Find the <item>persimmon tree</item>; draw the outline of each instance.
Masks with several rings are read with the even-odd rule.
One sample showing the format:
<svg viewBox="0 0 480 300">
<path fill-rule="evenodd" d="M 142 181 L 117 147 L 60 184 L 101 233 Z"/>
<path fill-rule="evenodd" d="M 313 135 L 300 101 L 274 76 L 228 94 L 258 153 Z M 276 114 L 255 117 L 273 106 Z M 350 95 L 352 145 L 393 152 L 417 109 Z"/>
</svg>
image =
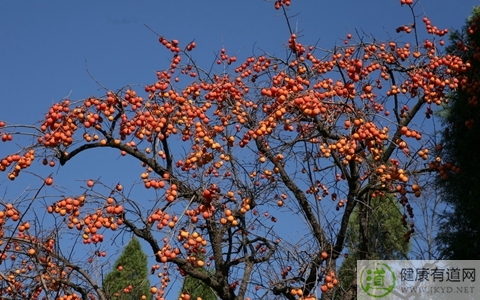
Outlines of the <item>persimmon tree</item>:
<svg viewBox="0 0 480 300">
<path fill-rule="evenodd" d="M 421 196 L 423 183 L 433 176 L 448 177 L 449 172 L 459 172 L 457 167 L 442 160 L 434 131 L 429 129 L 435 108 L 447 101 L 446 95 L 457 88 L 469 65 L 456 56 L 442 53 L 446 29 L 439 29 L 426 17 L 416 17 L 412 0 L 401 0 L 400 4 L 412 13 L 412 19 L 397 29 L 398 38 L 383 42 L 367 36 L 346 35 L 343 45 L 328 49 L 303 44 L 299 34 L 290 30 L 284 58 L 265 53 L 240 59 L 223 49 L 218 52 L 217 68 L 207 71 L 194 60 L 196 41 L 185 42 L 160 36 L 159 41 L 171 57 L 170 63 L 142 90 L 126 87 L 76 101 L 65 99 L 51 106 L 41 123 L 30 126 L 1 122 L 2 141 L 25 141 L 15 153 L 3 155 L 0 168 L 12 180 L 29 174 L 36 162 L 68 168 L 70 162 L 83 159 L 95 149 L 139 162 L 138 179 L 155 200 L 147 201 L 125 191 L 133 182 L 108 183 L 84 177 L 84 192 L 73 195 L 56 194 L 55 176 L 46 177 L 41 190 L 50 195 L 41 202 L 54 221 L 56 234 L 47 239 L 40 230 L 32 230 L 33 223 L 40 228 L 44 220 L 30 216 L 28 201 L 6 201 L 0 216 L 2 247 L 2 298 L 22 298 L 107 299 L 100 285 L 86 270 L 94 267 L 61 250 L 60 235 L 77 235 L 86 246 L 101 247 L 115 232 L 130 231 L 149 246 L 156 261 L 150 271 L 160 279 L 149 289 L 156 299 L 164 299 L 175 274 L 195 278 L 211 288 L 220 299 L 274 298 L 297 299 L 332 299 L 338 282 L 336 271 L 343 256 L 352 212 L 358 211 L 358 259 L 370 258 L 369 213 L 371 200 L 390 194 L 400 203 L 405 241 L 409 241 L 415 232 L 414 211 L 408 199 Z M 275 1 L 275 8 L 286 14 L 290 0 Z M 355 299 L 356 286 L 354 281 L 341 293 Z M 189 293 L 182 293 L 180 299 L 191 299 Z"/>
</svg>

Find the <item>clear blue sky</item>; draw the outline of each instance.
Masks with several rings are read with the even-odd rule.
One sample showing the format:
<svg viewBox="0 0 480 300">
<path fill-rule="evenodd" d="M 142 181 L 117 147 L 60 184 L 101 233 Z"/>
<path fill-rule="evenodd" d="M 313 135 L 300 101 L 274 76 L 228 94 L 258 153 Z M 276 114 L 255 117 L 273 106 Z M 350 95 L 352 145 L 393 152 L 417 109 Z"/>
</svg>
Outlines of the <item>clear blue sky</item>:
<svg viewBox="0 0 480 300">
<path fill-rule="evenodd" d="M 273 8 L 273 3 L 261 0 L 235 1 L 215 0 L 193 1 L 62 1 L 51 0 L 47 1 L 1 1 L 0 38 L 0 73 L 1 101 L 3 108 L 0 112 L 0 119 L 23 121 L 39 120 L 48 105 L 70 94 L 72 99 L 79 99 L 98 92 L 98 85 L 87 75 L 85 60 L 92 75 L 104 85 L 112 89 L 117 89 L 127 84 L 145 84 L 153 82 L 155 70 L 164 68 L 170 55 L 158 44 L 156 35 L 142 24 L 147 25 L 156 32 L 170 39 L 176 38 L 185 43 L 194 39 L 197 43 L 196 58 L 208 66 L 213 59 L 214 52 L 225 46 L 230 53 L 238 53 L 244 57 L 264 49 L 272 53 L 282 54 L 288 35 L 284 20 Z M 319 45 L 328 48 L 341 41 L 348 32 L 360 29 L 379 38 L 386 37 L 386 32 L 393 32 L 396 27 L 412 21 L 407 9 L 401 8 L 398 0 L 367 0 L 363 1 L 345 0 L 332 1 L 320 0 L 293 0 L 291 9 L 292 23 L 304 36 L 303 43 L 320 41 Z M 459 28 L 478 0 L 449 1 L 445 0 L 422 0 L 421 4 L 428 15 L 438 27 Z"/>
<path fill-rule="evenodd" d="M 273 3 L 261 0 L 231 1 L 226 0 L 130 1 L 8 1 L 0 1 L 1 16 L 0 21 L 0 120 L 16 123 L 31 123 L 41 120 L 50 105 L 69 95 L 74 100 L 104 93 L 87 73 L 87 62 L 89 72 L 103 85 L 113 90 L 119 89 L 128 84 L 137 85 L 140 92 L 144 85 L 154 83 L 155 71 L 166 68 L 171 55 L 159 45 L 157 36 L 143 24 L 169 39 L 178 39 L 183 45 L 195 39 L 198 47 L 193 54 L 200 64 L 208 68 L 215 58 L 214 53 L 224 46 L 230 54 L 237 53 L 240 58 L 264 51 L 281 56 L 289 36 L 284 18 L 273 7 Z M 317 42 L 320 47 L 329 48 L 341 43 L 348 32 L 363 31 L 379 39 L 386 39 L 389 32 L 394 36 L 395 27 L 413 22 L 408 10 L 400 7 L 399 0 L 292 0 L 290 11 L 292 25 L 301 37 L 299 41 L 305 44 L 313 44 Z M 421 4 L 426 15 L 440 28 L 460 28 L 473 6 L 479 4 L 479 0 L 422 0 Z M 67 184 L 69 179 L 94 177 L 83 161 L 71 164 L 64 170 L 55 170 L 60 182 Z M 114 175 L 112 181 L 124 180 L 118 172 L 122 167 L 118 164 L 107 169 Z M 0 174 L 0 195 L 4 195 L 7 184 L 6 174 Z M 16 187 L 20 192 L 23 187 L 19 184 L 15 187 L 9 187 L 12 196 Z M 98 176 L 109 177 L 98 169 Z M 52 170 L 43 170 L 44 175 Z M 118 159 L 115 153 L 112 160 Z"/>
</svg>

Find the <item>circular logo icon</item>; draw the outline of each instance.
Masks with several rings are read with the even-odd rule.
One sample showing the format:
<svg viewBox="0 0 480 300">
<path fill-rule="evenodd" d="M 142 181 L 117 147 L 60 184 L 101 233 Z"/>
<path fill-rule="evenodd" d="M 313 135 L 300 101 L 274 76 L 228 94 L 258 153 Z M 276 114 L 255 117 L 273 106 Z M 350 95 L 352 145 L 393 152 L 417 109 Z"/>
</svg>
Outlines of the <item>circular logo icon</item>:
<svg viewBox="0 0 480 300">
<path fill-rule="evenodd" d="M 375 262 L 376 263 L 371 263 L 362 269 L 359 280 L 361 288 L 365 293 L 372 297 L 381 298 L 391 293 L 395 286 L 396 277 L 392 269 L 385 263 Z"/>
</svg>

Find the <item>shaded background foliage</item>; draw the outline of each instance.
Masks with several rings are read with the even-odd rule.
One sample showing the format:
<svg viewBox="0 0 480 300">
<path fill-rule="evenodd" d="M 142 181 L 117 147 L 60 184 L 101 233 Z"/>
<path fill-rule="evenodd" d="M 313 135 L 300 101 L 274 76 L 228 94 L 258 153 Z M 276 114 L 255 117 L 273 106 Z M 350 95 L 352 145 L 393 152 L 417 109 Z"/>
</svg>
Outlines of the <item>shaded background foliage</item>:
<svg viewBox="0 0 480 300">
<path fill-rule="evenodd" d="M 150 292 L 150 284 L 149 277 L 147 256 L 143 251 L 138 238 L 133 237 L 127 244 L 118 258 L 113 265 L 111 271 L 106 274 L 103 283 L 103 288 L 107 297 L 111 299 L 125 300 L 142 299 L 150 300 L 154 298 Z M 127 288 L 129 292 L 124 292 L 125 288 Z"/>
<path fill-rule="evenodd" d="M 460 169 L 458 174 L 452 174 L 437 181 L 437 185 L 441 191 L 441 198 L 449 205 L 442 216 L 438 238 L 441 253 L 444 258 L 463 260 L 480 259 L 480 219 L 478 215 L 480 208 L 480 112 L 478 100 L 480 96 L 480 88 L 478 84 L 480 77 L 480 33 L 479 29 L 480 23 L 480 7 L 473 8 L 472 15 L 466 21 L 466 25 L 460 30 L 455 31 L 450 35 L 451 43 L 447 50 L 449 53 L 460 56 L 466 62 L 470 63 L 472 67 L 468 71 L 467 78 L 461 82 L 461 87 L 449 95 L 449 102 L 445 106 L 445 110 L 442 114 L 444 126 L 443 131 L 443 145 L 442 156 Z"/>
<path fill-rule="evenodd" d="M 377 259 L 382 260 L 401 260 L 409 258 L 410 241 L 404 237 L 405 225 L 402 221 L 403 217 L 400 206 L 397 199 L 391 195 L 387 195 L 372 199 L 368 211 L 368 226 L 367 230 L 368 246 L 369 252 L 367 258 L 373 260 Z M 351 224 L 348 232 L 346 245 L 347 251 L 344 259 L 338 271 L 338 275 L 340 283 L 338 288 L 335 292 L 334 299 L 342 299 L 349 298 L 345 294 L 349 286 L 356 283 L 357 261 L 360 257 L 359 249 L 360 229 L 359 223 L 360 221 L 358 207 L 354 212 L 350 220 Z"/>
</svg>

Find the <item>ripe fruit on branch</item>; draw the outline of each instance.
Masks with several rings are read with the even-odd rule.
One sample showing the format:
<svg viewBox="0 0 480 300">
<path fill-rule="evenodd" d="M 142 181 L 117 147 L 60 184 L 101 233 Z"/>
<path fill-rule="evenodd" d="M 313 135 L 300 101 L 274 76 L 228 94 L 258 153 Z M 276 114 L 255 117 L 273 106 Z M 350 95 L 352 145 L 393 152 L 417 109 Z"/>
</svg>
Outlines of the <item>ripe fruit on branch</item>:
<svg viewBox="0 0 480 300">
<path fill-rule="evenodd" d="M 45 179 L 45 184 L 49 186 L 53 184 L 53 178 L 50 176 Z"/>
</svg>

